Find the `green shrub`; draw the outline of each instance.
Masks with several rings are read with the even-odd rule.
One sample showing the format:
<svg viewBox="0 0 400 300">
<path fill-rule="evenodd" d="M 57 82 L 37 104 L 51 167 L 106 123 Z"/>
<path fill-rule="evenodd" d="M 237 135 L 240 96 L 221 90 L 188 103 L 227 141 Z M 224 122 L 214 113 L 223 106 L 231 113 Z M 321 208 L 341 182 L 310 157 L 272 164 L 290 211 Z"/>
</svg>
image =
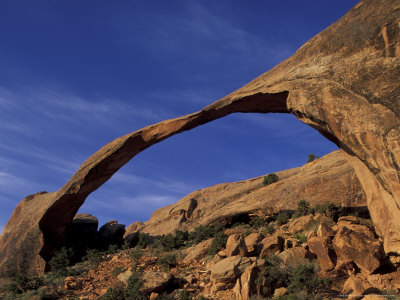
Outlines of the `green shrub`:
<svg viewBox="0 0 400 300">
<path fill-rule="evenodd" d="M 314 208 L 314 213 L 318 213 L 323 214 L 328 217 L 332 219 L 333 221 L 337 222 L 338 218 L 343 215 L 343 209 L 341 205 L 342 204 L 336 204 L 332 202 L 326 202 L 321 205 L 322 204 L 316 204 Z"/>
<path fill-rule="evenodd" d="M 131 259 L 132 259 L 135 264 L 137 264 L 139 260 L 143 255 L 143 250 L 141 248 L 137 247 L 133 248 L 135 249 L 129 251 L 129 255 Z"/>
<path fill-rule="evenodd" d="M 309 154 L 307 158 L 307 163 L 314 161 L 314 160 L 320 158 L 314 154 Z"/>
<path fill-rule="evenodd" d="M 297 210 L 295 214 L 297 217 L 302 216 L 308 215 L 308 214 L 312 213 L 312 210 L 308 201 L 304 200 L 301 200 L 297 202 Z"/>
<path fill-rule="evenodd" d="M 120 267 L 121 266 L 116 266 L 112 271 L 111 273 L 113 277 L 116 277 L 123 272 L 124 272 L 124 268 Z"/>
<path fill-rule="evenodd" d="M 63 247 L 55 254 L 49 262 L 50 267 L 52 272 L 61 275 L 67 275 L 67 267 L 71 265 L 71 260 L 69 259 L 73 256 L 72 249 L 68 249 L 68 250 L 64 247 Z"/>
<path fill-rule="evenodd" d="M 138 238 L 138 242 L 136 246 L 137 247 L 142 249 L 146 248 L 149 243 L 149 235 L 145 233 L 140 232 Z"/>
<path fill-rule="evenodd" d="M 272 255 L 265 259 L 265 266 L 256 281 L 256 284 L 265 288 L 271 290 L 275 289 L 276 287 L 285 286 L 289 283 L 291 272 L 290 268 L 286 266 L 278 256 Z"/>
<path fill-rule="evenodd" d="M 304 243 L 307 242 L 307 238 L 306 238 L 305 234 L 301 233 L 300 235 L 300 233 L 296 233 L 294 236 L 294 238 L 300 241 L 300 243 Z"/>
<path fill-rule="evenodd" d="M 210 249 L 208 250 L 208 254 L 210 255 L 214 255 L 220 251 L 221 250 L 225 248 L 228 237 L 224 232 L 225 231 L 218 231 L 214 236 Z"/>
<path fill-rule="evenodd" d="M 175 267 L 177 264 L 177 255 L 174 253 L 169 253 L 161 257 L 157 260 L 157 264 L 159 264 L 163 269 L 165 271 L 169 270 L 171 267 Z"/>
<path fill-rule="evenodd" d="M 290 293 L 297 293 L 304 290 L 308 293 L 314 294 L 322 290 L 327 288 L 330 284 L 329 279 L 318 279 L 317 274 L 316 266 L 310 263 L 310 264 L 301 265 L 297 266 L 297 267 L 293 273 L 290 278 L 290 282 L 287 288 Z"/>
<path fill-rule="evenodd" d="M 158 241 L 159 246 L 164 250 L 167 251 L 182 249 L 187 243 L 189 239 L 189 233 L 186 231 L 175 230 L 175 231 L 174 235 L 170 234 L 166 235 L 162 235 Z"/>
<path fill-rule="evenodd" d="M 208 226 L 201 225 L 197 227 L 193 230 L 193 231 L 189 233 L 189 240 L 191 244 L 197 244 L 204 240 L 206 240 L 210 238 L 214 235 L 214 230 L 212 227 Z"/>
<path fill-rule="evenodd" d="M 279 226 L 283 225 L 287 223 L 289 219 L 289 215 L 285 213 L 279 213 L 277 217 L 276 216 L 276 221 Z"/>
<path fill-rule="evenodd" d="M 145 295 L 140 291 L 140 287 L 143 285 L 143 281 L 140 277 L 140 273 L 137 269 L 133 268 L 132 271 L 132 275 L 128 278 L 127 285 L 125 292 L 126 296 L 126 299 L 131 300 L 142 300 L 146 299 Z"/>
<path fill-rule="evenodd" d="M 106 254 L 113 254 L 117 253 L 120 249 L 121 250 L 119 246 L 116 244 L 110 244 L 108 250 L 107 248 Z"/>
<path fill-rule="evenodd" d="M 249 224 L 251 227 L 256 228 L 256 229 L 261 227 L 265 225 L 266 223 L 263 217 L 257 216 L 250 218 Z"/>
<path fill-rule="evenodd" d="M 266 186 L 276 182 L 279 181 L 279 178 L 277 174 L 273 173 L 272 173 L 270 174 L 269 174 L 265 176 L 264 176 L 262 184 L 264 185 L 262 186 Z"/>
<path fill-rule="evenodd" d="M 192 300 L 193 298 L 189 292 L 189 291 L 186 290 L 182 290 L 179 294 L 179 300 Z"/>
<path fill-rule="evenodd" d="M 6 290 L 11 293 L 14 294 L 22 294 L 30 290 L 36 290 L 44 284 L 43 279 L 37 276 L 33 275 L 32 276 L 25 274 L 16 274 L 10 276 L 11 280 L 7 286 L 6 285 Z"/>
<path fill-rule="evenodd" d="M 262 230 L 261 232 L 264 236 L 268 235 L 272 235 L 276 230 L 273 224 L 269 223 L 271 224 L 266 225 Z"/>
<path fill-rule="evenodd" d="M 125 289 L 122 287 L 114 287 L 116 288 L 110 287 L 105 294 L 98 298 L 100 300 L 125 300 L 126 298 Z"/>
<path fill-rule="evenodd" d="M 88 249 L 87 252 L 86 256 L 83 259 L 83 260 L 88 262 L 91 266 L 96 267 L 100 264 L 99 263 L 103 260 L 104 253 L 96 249 Z"/>
</svg>

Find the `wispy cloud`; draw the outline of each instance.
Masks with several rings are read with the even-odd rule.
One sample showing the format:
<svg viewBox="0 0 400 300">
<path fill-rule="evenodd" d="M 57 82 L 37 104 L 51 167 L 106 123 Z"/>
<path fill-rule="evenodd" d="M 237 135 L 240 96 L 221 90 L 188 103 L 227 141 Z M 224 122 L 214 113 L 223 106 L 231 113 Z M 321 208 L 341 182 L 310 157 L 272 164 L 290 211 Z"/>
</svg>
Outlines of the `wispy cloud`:
<svg viewBox="0 0 400 300">
<path fill-rule="evenodd" d="M 126 173 L 118 172 L 113 176 L 112 181 L 121 183 L 126 184 L 139 186 L 144 189 L 148 188 L 164 190 L 164 191 L 171 192 L 177 194 L 185 195 L 195 190 L 195 185 L 180 181 L 181 180 L 176 180 L 169 178 L 157 178 L 157 180 Z"/>
</svg>

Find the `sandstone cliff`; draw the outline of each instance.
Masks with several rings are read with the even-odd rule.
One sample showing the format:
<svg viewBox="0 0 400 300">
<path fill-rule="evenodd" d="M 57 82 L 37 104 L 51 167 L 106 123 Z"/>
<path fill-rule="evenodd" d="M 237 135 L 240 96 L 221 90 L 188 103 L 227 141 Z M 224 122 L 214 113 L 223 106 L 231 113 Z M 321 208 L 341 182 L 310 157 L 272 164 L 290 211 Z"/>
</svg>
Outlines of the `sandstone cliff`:
<svg viewBox="0 0 400 300">
<path fill-rule="evenodd" d="M 152 125 L 121 137 L 106 145 L 86 160 L 80 168 L 62 188 L 55 193 L 36 195 L 20 203 L 6 225 L 0 240 L 0 274 L 9 271 L 24 271 L 43 272 L 45 263 L 63 243 L 67 226 L 71 223 L 75 214 L 90 193 L 97 189 L 134 156 L 149 147 L 175 134 L 185 131 L 235 112 L 249 112 L 265 113 L 276 112 L 291 113 L 314 128 L 337 145 L 344 152 L 354 168 L 366 194 L 368 205 L 378 234 L 383 238 L 386 253 L 400 253 L 400 87 L 398 83 L 400 76 L 400 5 L 398 0 L 364 0 L 351 9 L 345 16 L 302 46 L 293 56 L 238 90 L 210 105 L 198 112 Z"/>
<path fill-rule="evenodd" d="M 225 183 L 193 192 L 176 203 L 155 211 L 152 216 L 140 229 L 151 235 L 158 235 L 172 233 L 175 229 L 190 230 L 201 224 L 206 225 L 220 222 L 243 213 L 256 213 L 262 215 L 281 210 L 296 209 L 298 200 L 306 199 L 312 206 L 318 203 L 333 202 L 348 207 L 366 206 L 366 199 L 359 182 L 352 167 L 340 151 L 335 151 L 315 161 L 308 163 L 301 167 L 278 172 L 279 182 L 266 186 L 262 186 L 263 176 L 234 183 Z M 128 227 L 126 235 L 137 230 L 137 225 L 132 228 Z"/>
</svg>

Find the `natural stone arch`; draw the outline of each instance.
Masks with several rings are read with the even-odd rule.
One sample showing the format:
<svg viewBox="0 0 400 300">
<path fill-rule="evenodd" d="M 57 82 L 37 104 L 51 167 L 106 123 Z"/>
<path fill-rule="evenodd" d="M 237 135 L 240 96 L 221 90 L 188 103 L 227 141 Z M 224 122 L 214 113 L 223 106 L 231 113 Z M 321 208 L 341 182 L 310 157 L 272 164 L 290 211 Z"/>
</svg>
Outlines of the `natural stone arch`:
<svg viewBox="0 0 400 300">
<path fill-rule="evenodd" d="M 235 112 L 256 112 L 260 113 L 279 112 L 293 113 L 297 118 L 315 128 L 339 147 L 347 156 L 354 168 L 367 196 L 368 206 L 378 234 L 383 237 L 386 252 L 400 253 L 400 88 L 398 82 L 400 75 L 400 10 L 397 2 L 390 0 L 365 0 L 356 5 L 347 15 L 312 39 L 297 51 L 295 55 L 238 90 L 196 113 L 155 124 L 119 138 L 103 147 L 89 158 L 59 191 L 26 197 L 17 207 L 3 231 L 0 241 L 0 274 L 9 271 L 28 271 L 43 272 L 46 262 L 58 247 L 62 246 L 65 229 L 88 195 L 99 187 L 134 156 L 154 144 L 171 136 Z"/>
</svg>

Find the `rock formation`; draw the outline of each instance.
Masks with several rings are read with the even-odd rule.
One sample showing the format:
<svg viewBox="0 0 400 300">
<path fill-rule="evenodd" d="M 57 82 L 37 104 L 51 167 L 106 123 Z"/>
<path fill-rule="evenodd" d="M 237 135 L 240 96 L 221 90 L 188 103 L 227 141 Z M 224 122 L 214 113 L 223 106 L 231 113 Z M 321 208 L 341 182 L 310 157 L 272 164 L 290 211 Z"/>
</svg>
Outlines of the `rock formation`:
<svg viewBox="0 0 400 300">
<path fill-rule="evenodd" d="M 175 229 L 184 230 L 190 230 L 200 225 L 208 225 L 218 222 L 223 222 L 241 214 L 264 214 L 272 213 L 282 210 L 291 210 L 297 208 L 297 202 L 302 199 L 306 199 L 312 206 L 326 202 L 340 203 L 347 207 L 357 207 L 366 206 L 366 199 L 354 170 L 345 157 L 340 151 L 335 151 L 325 156 L 301 167 L 277 172 L 279 182 L 266 186 L 262 186 L 263 176 L 234 183 L 225 183 L 195 191 L 173 204 L 159 209 L 154 212 L 149 220 L 139 226 L 135 223 L 127 227 L 126 236 L 139 230 L 152 235 L 158 235 L 172 233 Z M 303 224 L 299 224 L 298 228 L 304 228 Z"/>
<path fill-rule="evenodd" d="M 400 88 L 398 81 L 400 73 L 400 6 L 397 0 L 364 0 L 351 9 L 345 16 L 302 46 L 293 56 L 238 90 L 210 105 L 198 112 L 152 125 L 121 137 L 106 145 L 86 160 L 68 182 L 58 192 L 29 196 L 18 205 L 4 229 L 0 241 L 0 274 L 9 271 L 33 271 L 39 273 L 44 271 L 45 263 L 63 243 L 67 226 L 71 223 L 75 214 L 90 193 L 97 189 L 134 156 L 149 147 L 173 135 L 236 112 L 249 112 L 266 113 L 275 112 L 292 113 L 339 146 L 353 166 L 366 194 L 369 208 L 378 234 L 384 238 L 384 247 L 386 252 L 400 253 Z"/>
</svg>

